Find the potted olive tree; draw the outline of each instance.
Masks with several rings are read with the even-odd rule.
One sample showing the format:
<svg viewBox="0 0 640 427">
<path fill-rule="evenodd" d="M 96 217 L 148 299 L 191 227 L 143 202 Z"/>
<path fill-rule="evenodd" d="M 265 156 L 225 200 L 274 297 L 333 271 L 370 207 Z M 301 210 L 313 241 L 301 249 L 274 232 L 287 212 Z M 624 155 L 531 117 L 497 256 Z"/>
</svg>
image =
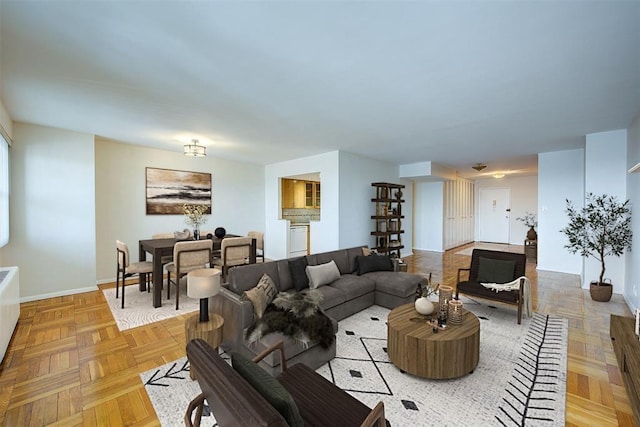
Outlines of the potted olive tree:
<svg viewBox="0 0 640 427">
<path fill-rule="evenodd" d="M 568 199 L 566 209 L 569 219 L 569 224 L 560 231 L 569 238 L 569 243 L 565 246 L 572 253 L 579 253 L 584 257 L 590 256 L 600 261 L 601 269 L 598 281 L 592 281 L 590 285 L 591 298 L 597 301 L 609 301 L 612 293 L 612 282 L 605 283 L 605 257 L 610 256 L 621 256 L 625 250 L 631 247 L 632 238 L 631 221 L 631 211 L 628 199 L 623 203 L 619 202 L 615 196 L 601 195 L 597 196 L 588 192 L 586 204 L 583 208 L 577 209 Z"/>
</svg>

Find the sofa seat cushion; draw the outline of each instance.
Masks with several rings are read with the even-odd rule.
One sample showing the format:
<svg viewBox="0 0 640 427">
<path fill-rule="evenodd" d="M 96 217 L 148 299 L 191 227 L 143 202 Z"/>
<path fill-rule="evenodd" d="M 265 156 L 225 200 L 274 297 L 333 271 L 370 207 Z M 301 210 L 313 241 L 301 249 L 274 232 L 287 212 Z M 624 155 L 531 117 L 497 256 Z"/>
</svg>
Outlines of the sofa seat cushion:
<svg viewBox="0 0 640 427">
<path fill-rule="evenodd" d="M 418 284 L 426 282 L 426 278 L 418 275 L 404 272 L 376 271 L 360 276 L 374 280 L 376 285 L 376 292 L 380 292 L 404 298 L 415 294 Z"/>
<path fill-rule="evenodd" d="M 459 293 L 467 294 L 488 299 L 501 301 L 514 304 L 517 303 L 519 294 L 517 290 L 513 291 L 504 291 L 498 292 L 486 288 L 479 282 L 464 281 L 457 284 Z"/>
<path fill-rule="evenodd" d="M 349 274 L 341 276 L 339 279 L 331 283 L 330 287 L 336 288 L 344 292 L 347 301 L 375 291 L 375 282 L 370 278 Z"/>
<path fill-rule="evenodd" d="M 333 426 L 360 426 L 371 411 L 367 406 L 303 364 L 298 364 L 291 367 L 278 376 L 278 381 L 288 390 L 296 404 L 306 426 L 316 426 L 320 427 Z"/>
<path fill-rule="evenodd" d="M 320 305 L 323 310 L 326 310 L 333 307 L 343 303 L 347 301 L 347 297 L 344 291 L 340 289 L 336 288 L 332 286 L 322 286 L 322 287 L 315 289 L 315 291 L 321 293 L 323 297 L 322 301 Z M 310 290 L 305 290 L 302 292 L 307 292 Z"/>
</svg>

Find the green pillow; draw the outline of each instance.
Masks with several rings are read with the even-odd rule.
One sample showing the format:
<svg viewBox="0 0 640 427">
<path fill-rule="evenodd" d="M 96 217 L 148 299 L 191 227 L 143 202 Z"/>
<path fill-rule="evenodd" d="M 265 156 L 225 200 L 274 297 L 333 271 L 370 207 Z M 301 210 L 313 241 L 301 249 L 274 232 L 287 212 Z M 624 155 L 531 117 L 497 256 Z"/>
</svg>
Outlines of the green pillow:
<svg viewBox="0 0 640 427">
<path fill-rule="evenodd" d="M 255 363 L 239 354 L 234 352 L 231 356 L 233 368 L 281 414 L 289 426 L 304 426 L 304 422 L 294 401 L 290 393 L 284 388 L 280 382 Z"/>
<path fill-rule="evenodd" d="M 477 281 L 483 283 L 507 283 L 514 280 L 515 261 L 511 260 L 503 260 L 481 257 L 479 257 L 479 266 L 478 270 Z"/>
</svg>

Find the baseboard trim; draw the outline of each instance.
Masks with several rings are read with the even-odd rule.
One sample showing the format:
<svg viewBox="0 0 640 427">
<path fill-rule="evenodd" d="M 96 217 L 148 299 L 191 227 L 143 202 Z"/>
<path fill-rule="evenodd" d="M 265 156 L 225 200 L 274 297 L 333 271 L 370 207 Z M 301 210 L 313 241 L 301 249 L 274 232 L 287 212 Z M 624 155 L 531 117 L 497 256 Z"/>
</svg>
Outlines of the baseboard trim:
<svg viewBox="0 0 640 427">
<path fill-rule="evenodd" d="M 93 286 L 68 290 L 57 292 L 50 293 L 31 296 L 27 296 L 19 299 L 21 303 L 22 303 L 40 300 L 49 298 L 53 298 L 63 296 L 65 296 L 88 292 L 97 291 L 98 289 L 97 285 Z"/>
</svg>

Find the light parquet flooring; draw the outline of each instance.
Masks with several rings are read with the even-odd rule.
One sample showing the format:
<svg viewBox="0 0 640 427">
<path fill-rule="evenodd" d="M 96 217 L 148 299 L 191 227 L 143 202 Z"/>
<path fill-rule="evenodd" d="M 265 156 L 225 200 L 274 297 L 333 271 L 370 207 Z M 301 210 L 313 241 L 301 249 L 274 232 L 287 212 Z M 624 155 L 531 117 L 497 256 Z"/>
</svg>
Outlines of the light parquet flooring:
<svg viewBox="0 0 640 427">
<path fill-rule="evenodd" d="M 158 426 L 159 422 L 138 374 L 185 355 L 184 318 L 180 316 L 121 332 L 117 327 L 101 291 L 91 292 L 21 304 L 21 314 L 18 326 L 0 369 L 0 424 L 4 426 Z M 535 263 L 527 265 L 527 276 L 531 279 L 534 308 L 540 312 L 557 314 L 569 320 L 566 426 L 633 426 L 634 422 L 626 392 L 609 338 L 609 314 L 632 315 L 618 294 L 608 303 L 592 302 L 587 291 L 581 289 L 575 276 L 535 271 Z M 410 272 L 433 273 L 433 280 L 437 283 L 455 286 L 458 267 L 468 267 L 470 257 L 453 253 L 462 248 L 442 253 L 415 251 L 414 256 L 405 258 Z"/>
</svg>

